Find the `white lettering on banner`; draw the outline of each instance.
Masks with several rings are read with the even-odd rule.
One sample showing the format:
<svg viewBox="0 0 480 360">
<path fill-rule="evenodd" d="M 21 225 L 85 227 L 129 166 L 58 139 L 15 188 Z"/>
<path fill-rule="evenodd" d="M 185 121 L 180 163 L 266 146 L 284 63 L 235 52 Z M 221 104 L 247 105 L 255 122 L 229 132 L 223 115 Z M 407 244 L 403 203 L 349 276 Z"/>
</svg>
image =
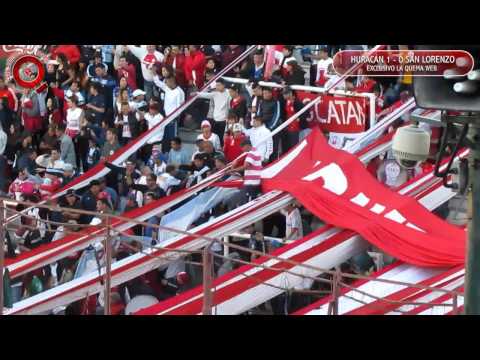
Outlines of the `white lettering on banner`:
<svg viewBox="0 0 480 360">
<path fill-rule="evenodd" d="M 322 118 L 319 110 L 319 106 L 315 106 L 315 109 L 311 111 L 311 116 L 313 116 L 313 111 L 321 123 L 330 124 L 334 122 L 339 125 L 346 125 L 348 126 L 355 123 L 358 126 L 364 126 L 366 119 L 366 115 L 361 103 L 359 102 L 333 99 L 333 100 L 328 101 L 328 109 L 327 118 Z"/>
<path fill-rule="evenodd" d="M 302 178 L 302 180 L 309 181 L 313 181 L 319 178 L 323 178 L 323 188 L 337 195 L 342 195 L 348 190 L 348 179 L 340 166 L 334 163 L 331 163 Z M 407 220 L 398 210 L 394 209 L 384 215 L 384 217 L 403 225 Z M 370 203 L 370 198 L 361 192 L 354 197 L 350 199 L 351 202 L 362 207 L 364 207 Z M 385 210 L 386 206 L 376 203 L 373 207 L 369 209 L 372 212 L 379 215 Z M 406 226 L 415 230 L 426 233 L 425 231 L 412 223 L 407 222 Z"/>
<path fill-rule="evenodd" d="M 364 193 L 360 192 L 358 195 L 351 199 L 352 202 L 363 207 L 365 207 L 370 201 L 370 200 Z"/>
<path fill-rule="evenodd" d="M 314 172 L 309 175 L 302 178 L 302 180 L 313 181 L 319 178 L 323 178 L 324 182 L 323 187 L 337 195 L 341 195 L 347 191 L 348 187 L 348 181 L 344 173 L 340 167 L 336 163 L 332 163 Z"/>
</svg>

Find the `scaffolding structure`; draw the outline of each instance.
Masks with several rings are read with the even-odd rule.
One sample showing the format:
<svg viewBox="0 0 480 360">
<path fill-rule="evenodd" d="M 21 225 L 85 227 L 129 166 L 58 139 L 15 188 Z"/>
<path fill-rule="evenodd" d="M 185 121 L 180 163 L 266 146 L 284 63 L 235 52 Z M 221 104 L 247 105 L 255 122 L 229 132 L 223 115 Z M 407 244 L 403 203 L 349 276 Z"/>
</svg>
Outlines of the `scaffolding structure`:
<svg viewBox="0 0 480 360">
<path fill-rule="evenodd" d="M 365 293 L 349 284 L 347 280 L 366 280 L 393 284 L 421 290 L 429 290 L 449 295 L 453 299 L 451 304 L 436 304 L 431 306 L 440 306 L 451 307 L 453 314 L 459 314 L 458 298 L 463 297 L 463 293 L 457 291 L 417 284 L 397 281 L 362 275 L 343 272 L 339 270 L 324 269 L 292 260 L 279 257 L 251 249 L 228 241 L 224 238 L 215 238 L 123 217 L 115 214 L 96 212 L 50 205 L 0 198 L 0 239 L 4 245 L 6 231 L 29 227 L 24 225 L 13 223 L 5 220 L 8 213 L 20 213 L 10 207 L 20 205 L 32 207 L 43 208 L 53 211 L 77 213 L 81 215 L 91 215 L 101 219 L 101 223 L 95 227 L 103 228 L 104 246 L 106 259 L 105 264 L 101 266 L 105 270 L 101 281 L 103 285 L 104 303 L 104 315 L 111 315 L 111 287 L 112 239 L 119 235 L 129 237 L 125 234 L 117 231 L 111 226 L 112 219 L 127 220 L 141 226 L 148 226 L 158 231 L 167 231 L 204 239 L 209 244 L 200 251 L 165 248 L 160 245 L 152 245 L 152 248 L 161 249 L 184 256 L 190 254 L 202 254 L 202 263 L 191 263 L 202 267 L 203 277 L 203 301 L 202 312 L 205 316 L 214 314 L 213 297 L 216 289 L 213 287 L 214 273 L 213 263 L 215 258 L 226 259 L 234 263 L 276 271 L 327 284 L 330 290 L 326 291 L 304 290 L 295 290 L 287 288 L 278 288 L 285 292 L 294 292 L 312 295 L 319 297 L 331 296 L 328 313 L 332 315 L 338 315 L 338 300 L 340 296 L 349 297 L 345 294 L 341 295 L 342 289 L 353 289 L 359 293 L 379 301 L 383 301 L 391 304 L 420 306 L 432 304 L 421 302 L 414 302 L 392 300 L 378 297 L 372 294 Z M 269 266 L 255 262 L 232 258 L 227 256 L 229 250 L 236 250 L 297 266 L 313 270 L 320 274 L 327 275 L 329 279 L 318 276 L 308 276 L 288 269 Z M 65 233 L 72 233 L 69 229 L 73 224 L 56 222 L 35 218 L 31 219 L 38 222 L 53 223 L 58 226 L 63 224 Z M 216 242 L 220 244 L 227 250 L 222 254 L 212 251 L 211 247 Z M 0 246 L 0 273 L 4 274 L 4 246 Z M 3 314 L 3 275 L 0 281 L 0 314 Z M 142 252 L 146 249 L 140 249 L 128 243 L 121 244 L 134 252 Z M 253 275 L 249 277 L 258 283 L 269 286 L 278 287 L 258 279 Z M 25 218 L 31 218 L 29 215 L 21 214 Z M 357 298 L 352 300 L 360 302 Z M 99 268 L 99 273 L 103 270 Z"/>
</svg>

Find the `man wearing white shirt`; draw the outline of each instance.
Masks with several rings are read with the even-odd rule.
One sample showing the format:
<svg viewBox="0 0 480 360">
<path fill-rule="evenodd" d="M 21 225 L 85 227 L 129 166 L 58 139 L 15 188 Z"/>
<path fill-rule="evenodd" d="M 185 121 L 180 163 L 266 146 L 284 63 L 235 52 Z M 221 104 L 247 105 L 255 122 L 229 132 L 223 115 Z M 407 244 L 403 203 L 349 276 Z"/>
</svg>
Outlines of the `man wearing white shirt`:
<svg viewBox="0 0 480 360">
<path fill-rule="evenodd" d="M 286 218 L 286 234 L 285 241 L 292 241 L 300 239 L 303 237 L 303 228 L 302 221 L 299 209 L 291 202 L 285 209 L 280 211 Z"/>
<path fill-rule="evenodd" d="M 172 113 L 185 102 L 185 94 L 183 90 L 177 85 L 176 80 L 174 75 L 169 76 L 163 81 L 156 75 L 153 80 L 156 86 L 158 86 L 165 93 L 164 102 L 164 112 L 167 117 Z M 170 149 L 170 141 L 177 136 L 178 123 L 177 119 L 173 119 L 175 120 L 170 120 L 170 122 L 165 128 L 163 142 L 163 151 L 167 153 Z"/>
<path fill-rule="evenodd" d="M 246 135 L 248 136 L 252 144 L 252 145 L 261 156 L 262 162 L 266 162 L 269 158 L 273 151 L 273 142 L 270 130 L 264 125 L 263 120 L 260 116 L 256 116 L 253 122 L 253 127 L 249 129 L 245 130 Z M 261 141 L 265 139 L 265 141 Z"/>
<path fill-rule="evenodd" d="M 154 127 L 163 120 L 163 116 L 160 113 L 160 108 L 158 103 L 154 103 L 149 106 L 149 112 L 147 112 L 144 116 L 145 119 L 148 125 L 148 130 L 152 129 Z M 164 128 L 161 128 L 156 135 L 152 136 L 148 142 L 150 144 L 156 144 L 161 143 L 163 138 L 164 132 Z"/>
<path fill-rule="evenodd" d="M 146 92 L 147 101 L 152 97 L 154 88 L 153 83 L 154 71 L 153 67 L 155 63 L 164 61 L 164 55 L 158 51 L 156 49 L 155 45 L 147 45 L 139 47 L 131 45 L 127 45 L 127 48 L 140 60 L 141 64 L 142 73 L 144 80 L 144 89 Z"/>
<path fill-rule="evenodd" d="M 317 72 L 316 76 L 315 83 L 318 86 L 324 87 L 329 78 L 328 73 L 328 69 L 329 65 L 333 63 L 333 59 L 328 56 L 328 51 L 327 47 L 322 47 L 319 51 L 319 58 L 317 64 Z"/>
<path fill-rule="evenodd" d="M 204 92 L 198 92 L 199 97 L 209 99 L 213 102 L 213 132 L 218 135 L 221 141 L 223 141 L 223 136 L 225 132 L 226 121 L 230 105 L 231 98 L 228 92 L 225 88 L 225 83 L 223 79 L 216 80 L 216 90 L 210 93 Z"/>
</svg>

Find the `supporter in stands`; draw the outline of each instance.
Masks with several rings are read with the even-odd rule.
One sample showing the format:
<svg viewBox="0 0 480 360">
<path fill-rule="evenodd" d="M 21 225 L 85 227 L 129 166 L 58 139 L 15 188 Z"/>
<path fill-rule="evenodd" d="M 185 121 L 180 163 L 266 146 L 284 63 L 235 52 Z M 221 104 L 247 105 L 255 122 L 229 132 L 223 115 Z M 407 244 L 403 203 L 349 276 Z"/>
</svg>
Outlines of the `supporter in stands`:
<svg viewBox="0 0 480 360">
<path fill-rule="evenodd" d="M 153 68 L 154 64 L 158 62 L 163 62 L 164 56 L 161 52 L 157 51 L 155 45 L 147 45 L 143 47 L 139 47 L 131 45 L 127 45 L 128 49 L 140 60 L 143 78 L 144 80 L 144 89 L 146 93 L 146 99 L 149 100 L 153 95 L 159 95 L 155 93 L 153 79 L 155 74 Z"/>
<path fill-rule="evenodd" d="M 144 116 L 145 119 L 148 125 L 148 130 L 150 130 L 158 124 L 163 120 L 163 117 L 160 112 L 160 106 L 158 103 L 154 103 L 149 105 L 148 109 L 149 109 L 147 113 Z M 163 139 L 163 132 L 162 132 L 157 135 L 152 137 L 149 142 L 149 144 L 160 146 Z"/>
<path fill-rule="evenodd" d="M 134 114 L 130 111 L 130 107 L 128 102 L 123 102 L 121 106 L 121 112 L 117 116 L 115 120 L 114 124 L 117 130 L 120 135 L 120 144 L 123 146 L 127 144 L 130 141 L 138 136 L 138 123 L 136 118 Z"/>
<path fill-rule="evenodd" d="M 104 160 L 108 158 L 114 154 L 120 147 L 119 143 L 118 143 L 116 131 L 115 129 L 108 129 L 106 133 L 106 141 L 102 148 L 101 153 L 101 160 Z"/>
<path fill-rule="evenodd" d="M 308 127 L 306 120 L 308 113 L 304 113 L 299 117 L 288 125 L 287 129 L 283 131 L 282 145 L 284 145 L 283 152 L 286 152 L 296 145 L 299 141 L 299 134 L 301 129 Z M 285 118 L 287 120 L 302 109 L 304 105 L 301 101 L 297 99 L 294 92 L 291 88 L 288 87 L 283 90 L 283 94 L 285 101 L 284 110 L 285 114 Z"/>
<path fill-rule="evenodd" d="M 164 113 L 167 117 L 171 114 L 185 102 L 185 94 L 183 90 L 178 86 L 174 75 L 171 75 L 165 78 L 165 81 L 161 81 L 157 74 L 154 78 L 154 82 L 165 94 L 163 104 L 163 109 Z M 177 136 L 178 128 L 177 130 L 179 117 L 177 117 L 172 121 L 165 127 L 164 134 L 163 151 L 165 152 L 169 151 L 171 138 L 172 139 Z"/>
<path fill-rule="evenodd" d="M 167 163 L 171 165 L 176 165 L 178 166 L 184 164 L 188 164 L 190 161 L 190 157 L 186 149 L 182 147 L 182 141 L 180 137 L 174 137 L 170 142 L 170 150 L 168 154 L 168 159 Z"/>
<path fill-rule="evenodd" d="M 274 131 L 281 123 L 281 106 L 279 101 L 273 98 L 272 89 L 268 87 L 263 87 L 262 92 L 262 99 L 259 103 L 256 116 L 258 116 L 262 118 L 265 125 L 270 131 Z M 281 135 L 277 133 L 273 138 L 273 151 L 270 157 L 270 160 L 274 160 L 278 158 Z"/>
<path fill-rule="evenodd" d="M 261 156 L 262 163 L 268 163 L 273 151 L 273 141 L 271 136 L 271 132 L 264 124 L 262 116 L 256 116 L 253 122 L 253 127 L 247 130 L 246 134 L 249 138 L 252 144 L 252 146 L 256 148 L 258 152 Z"/>
<path fill-rule="evenodd" d="M 152 173 L 146 177 L 146 185 L 141 184 L 137 183 L 130 186 L 133 189 L 142 191 L 145 197 L 146 193 L 150 193 L 154 195 L 156 200 L 157 199 L 161 198 L 166 195 L 165 191 L 158 186 L 157 181 L 157 175 L 156 175 Z"/>
<path fill-rule="evenodd" d="M 305 85 L 305 72 L 298 64 L 296 60 L 290 60 L 287 64 L 287 71 L 284 77 L 283 78 L 283 83 L 290 86 L 293 85 Z"/>
<path fill-rule="evenodd" d="M 91 211 L 95 211 L 97 204 L 96 202 L 97 196 L 100 192 L 100 182 L 97 180 L 92 180 L 89 185 L 89 189 L 82 195 L 81 200 L 81 205 L 83 210 Z M 94 216 L 90 215 L 83 214 L 80 219 L 80 223 L 85 224 L 89 224 L 93 217 Z"/>
<path fill-rule="evenodd" d="M 242 149 L 241 144 L 245 139 L 246 137 L 242 130 L 242 126 L 238 123 L 234 125 L 232 131 L 227 133 L 224 140 L 224 146 L 223 150 L 226 160 L 230 162 L 234 160 L 243 153 Z"/>
<path fill-rule="evenodd" d="M 193 159 L 193 163 L 190 165 L 183 165 L 179 168 L 188 171 L 191 173 L 186 184 L 187 188 L 197 184 L 202 180 L 206 178 L 209 170 L 210 172 L 210 167 L 206 163 L 206 156 L 203 154 L 196 154 Z"/>
<path fill-rule="evenodd" d="M 85 162 L 87 166 L 84 168 L 84 172 L 85 172 L 92 168 L 97 164 L 100 159 L 101 155 L 100 150 L 96 141 L 91 137 L 90 136 L 88 140 L 89 146 Z"/>
<path fill-rule="evenodd" d="M 133 91 L 137 89 L 136 76 L 136 70 L 133 64 L 127 62 L 127 59 L 125 55 L 119 55 L 118 58 L 118 64 L 115 64 L 115 68 L 117 72 L 117 76 L 118 80 L 124 77 L 127 81 L 128 87 Z M 122 47 L 118 46 L 117 45 L 118 51 Z"/>
<path fill-rule="evenodd" d="M 303 238 L 303 227 L 301 215 L 299 210 L 294 203 L 290 203 L 285 209 L 281 211 L 286 218 L 286 235 L 284 239 L 283 238 L 284 242 L 292 241 L 297 240 Z"/>
<path fill-rule="evenodd" d="M 94 124 L 100 126 L 104 116 L 106 109 L 106 100 L 105 96 L 100 93 L 101 86 L 97 83 L 90 84 L 90 95 L 88 99 L 87 103 L 85 107 L 86 111 L 86 116 L 92 118 Z"/>
<path fill-rule="evenodd" d="M 200 45 L 189 45 L 185 50 L 185 58 L 184 69 L 185 77 L 187 81 L 189 88 L 201 89 L 204 83 L 205 67 L 206 59 L 204 53 L 200 49 Z"/>
<path fill-rule="evenodd" d="M 65 135 L 66 127 L 63 123 L 57 126 L 56 133 L 58 139 L 60 143 L 60 150 L 61 158 L 60 158 L 63 162 L 71 164 L 76 169 L 76 157 L 75 148 L 72 140 L 66 133 Z"/>
<path fill-rule="evenodd" d="M 236 84 L 231 84 L 228 91 L 231 99 L 229 107 L 231 112 L 232 110 L 238 118 L 238 121 L 243 125 L 245 121 L 247 109 L 246 105 L 246 101 L 242 95 L 240 95 L 240 86 Z"/>
<path fill-rule="evenodd" d="M 221 148 L 221 144 L 219 136 L 217 133 L 212 133 L 212 128 L 210 123 L 208 120 L 204 120 L 203 122 L 202 120 L 201 126 L 202 134 L 198 135 L 197 139 L 211 142 L 216 150 L 220 150 Z M 223 138 L 223 131 L 221 135 Z"/>
<path fill-rule="evenodd" d="M 210 99 L 213 103 L 213 120 L 212 122 L 213 132 L 221 138 L 219 139 L 223 139 L 223 135 L 225 131 L 225 126 L 231 99 L 229 94 L 225 87 L 225 82 L 222 78 L 216 81 L 216 90 L 210 93 L 204 92 L 198 93 L 200 98 Z"/>
<path fill-rule="evenodd" d="M 328 77 L 328 69 L 329 65 L 333 63 L 333 59 L 329 57 L 328 50 L 328 46 L 322 46 L 318 52 L 317 71 L 315 79 L 315 83 L 317 86 L 324 87 L 329 78 Z"/>
<path fill-rule="evenodd" d="M 244 125 L 247 129 L 253 126 L 253 122 L 257 114 L 258 108 L 261 101 L 263 97 L 263 93 L 262 88 L 258 83 L 259 82 L 253 82 L 251 86 L 252 96 L 248 105 L 247 121 Z"/>
</svg>

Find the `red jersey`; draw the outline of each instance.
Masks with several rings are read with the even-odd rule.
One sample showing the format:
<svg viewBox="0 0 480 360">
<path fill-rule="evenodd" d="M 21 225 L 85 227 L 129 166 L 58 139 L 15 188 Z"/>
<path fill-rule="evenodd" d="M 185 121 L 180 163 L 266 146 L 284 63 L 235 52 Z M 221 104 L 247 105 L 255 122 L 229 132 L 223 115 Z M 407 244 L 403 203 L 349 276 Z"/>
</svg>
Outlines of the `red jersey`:
<svg viewBox="0 0 480 360">
<path fill-rule="evenodd" d="M 287 100 L 285 106 L 286 118 L 288 119 L 294 115 L 296 113 L 294 107 L 294 102 L 290 100 Z M 287 131 L 292 132 L 300 132 L 300 127 L 299 120 L 297 117 L 297 119 L 290 123 L 287 128 Z"/>
<path fill-rule="evenodd" d="M 225 136 L 224 141 L 224 147 L 223 149 L 225 157 L 226 158 L 228 162 L 230 162 L 234 160 L 243 153 L 242 149 L 240 145 L 245 138 L 245 135 L 242 134 L 242 135 L 235 139 L 233 135 L 229 135 Z"/>
<path fill-rule="evenodd" d="M 18 110 L 18 99 L 15 93 L 11 88 L 7 87 L 3 88 L 5 89 L 0 89 L 0 98 L 6 98 L 9 109 L 15 112 Z"/>
<path fill-rule="evenodd" d="M 176 81 L 179 86 L 183 87 L 187 86 L 187 81 L 185 75 L 184 69 L 185 65 L 185 55 L 180 53 L 175 56 L 171 54 L 168 55 L 165 59 L 165 64 L 170 65 L 174 68 Z"/>
<path fill-rule="evenodd" d="M 185 57 L 184 71 L 186 80 L 194 82 L 198 89 L 203 88 L 206 63 L 205 55 L 200 51 L 196 51 L 191 54 Z"/>
<path fill-rule="evenodd" d="M 135 66 L 132 64 L 128 64 L 127 66 L 123 68 L 121 67 L 117 69 L 117 76 L 119 80 L 121 77 L 125 77 L 127 81 L 128 86 L 132 89 L 132 91 L 137 89 L 136 78 L 136 73 Z"/>
</svg>

